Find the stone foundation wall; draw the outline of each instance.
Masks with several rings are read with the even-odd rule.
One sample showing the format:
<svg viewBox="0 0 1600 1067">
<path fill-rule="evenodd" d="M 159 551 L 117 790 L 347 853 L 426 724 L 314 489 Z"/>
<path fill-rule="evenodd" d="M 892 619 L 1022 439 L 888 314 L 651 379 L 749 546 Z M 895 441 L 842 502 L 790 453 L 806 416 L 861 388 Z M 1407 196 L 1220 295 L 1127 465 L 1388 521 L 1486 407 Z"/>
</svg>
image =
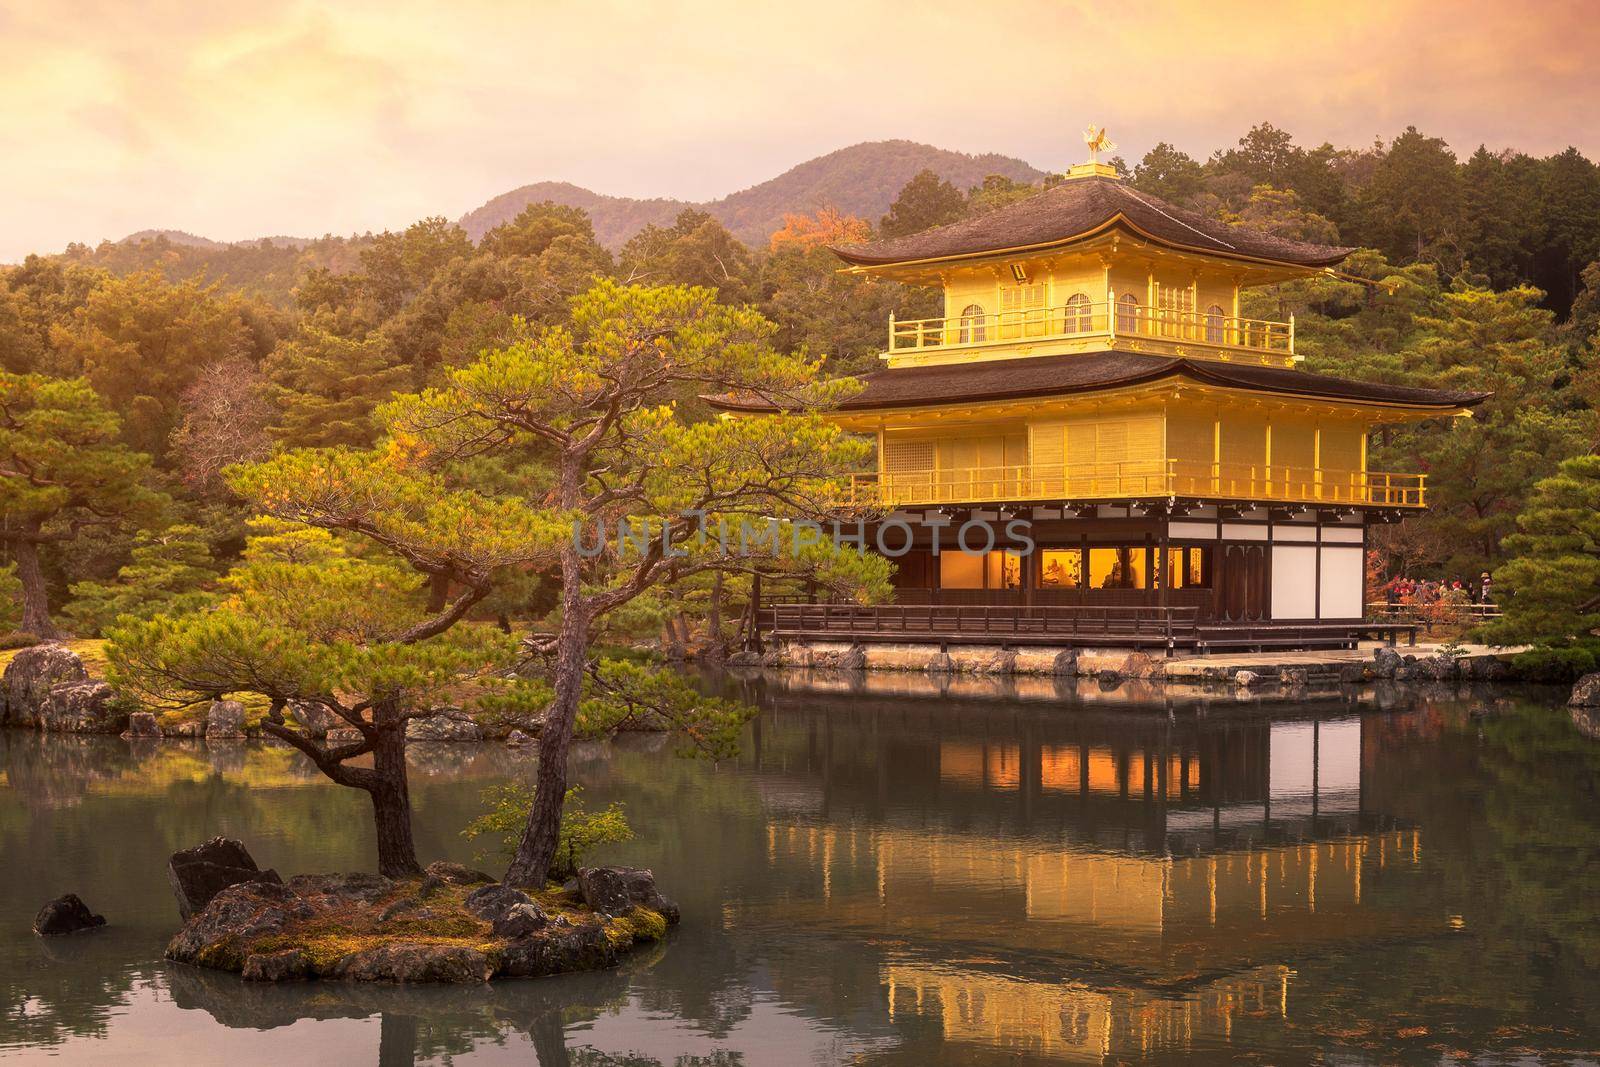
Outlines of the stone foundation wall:
<svg viewBox="0 0 1600 1067">
<path fill-rule="evenodd" d="M 1044 647 L 1009 650 L 988 646 L 951 646 L 944 649 L 929 643 L 856 643 L 832 641 L 792 641 L 780 643 L 763 654 L 741 653 L 729 661 L 731 666 L 754 666 L 816 670 L 865 670 L 1009 676 L 1088 677 L 1179 681 L 1193 683 L 1222 683 L 1244 686 L 1263 684 L 1301 685 L 1326 682 L 1352 683 L 1382 679 L 1509 681 L 1509 667 L 1503 658 L 1487 654 L 1456 659 L 1442 655 L 1406 655 L 1389 648 L 1376 649 L 1371 658 L 1328 659 L 1284 653 L 1273 663 L 1261 663 L 1259 656 L 1234 659 L 1225 654 L 1170 659 L 1135 649 Z"/>
</svg>

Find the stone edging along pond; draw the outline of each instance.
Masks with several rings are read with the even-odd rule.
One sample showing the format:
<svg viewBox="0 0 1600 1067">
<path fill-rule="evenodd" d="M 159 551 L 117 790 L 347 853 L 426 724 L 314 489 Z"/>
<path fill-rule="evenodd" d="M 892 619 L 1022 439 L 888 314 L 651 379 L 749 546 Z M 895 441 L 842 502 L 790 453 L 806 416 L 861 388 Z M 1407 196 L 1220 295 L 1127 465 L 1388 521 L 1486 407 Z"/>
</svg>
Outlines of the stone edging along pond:
<svg viewBox="0 0 1600 1067">
<path fill-rule="evenodd" d="M 1439 652 L 1418 656 L 1383 646 L 1374 650 L 1371 660 L 1281 656 L 1278 663 L 1224 656 L 1170 660 L 1140 652 L 1062 648 L 1013 650 L 888 644 L 794 643 L 764 653 L 737 653 L 725 662 L 734 671 L 783 668 L 925 672 L 936 675 L 1094 677 L 1109 685 L 1127 680 L 1179 682 L 1238 687 L 1421 681 L 1521 682 L 1503 655 L 1490 654 L 1456 657 Z M 131 738 L 202 737 L 218 740 L 249 738 L 258 734 L 243 703 L 231 700 L 214 701 L 204 712 L 179 721 L 162 721 L 152 712 L 128 706 L 108 682 L 93 677 L 80 654 L 64 644 L 36 645 L 13 653 L 0 676 L 0 724 L 56 732 L 118 734 Z M 484 723 L 456 708 L 440 708 L 432 716 L 411 720 L 406 727 L 409 740 L 469 742 L 500 739 L 513 746 L 532 742 L 541 725 L 537 719 Z M 321 707 L 290 705 L 286 712 L 310 737 L 340 739 L 341 733 L 356 734 Z"/>
</svg>

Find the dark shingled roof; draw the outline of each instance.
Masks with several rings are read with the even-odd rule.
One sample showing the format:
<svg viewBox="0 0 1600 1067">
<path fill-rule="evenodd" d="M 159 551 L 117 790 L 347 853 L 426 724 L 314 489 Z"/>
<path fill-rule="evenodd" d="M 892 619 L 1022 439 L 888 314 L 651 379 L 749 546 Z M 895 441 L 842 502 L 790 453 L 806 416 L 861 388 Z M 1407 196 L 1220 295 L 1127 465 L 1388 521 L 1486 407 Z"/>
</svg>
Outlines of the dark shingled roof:
<svg viewBox="0 0 1600 1067">
<path fill-rule="evenodd" d="M 1120 215 L 1138 229 L 1163 243 L 1203 252 L 1314 267 L 1328 266 L 1343 260 L 1353 249 L 1300 242 L 1233 226 L 1176 207 L 1113 178 L 1096 176 L 1068 179 L 1051 188 L 990 213 L 907 236 L 861 245 L 834 247 L 833 252 L 854 265 L 880 265 L 959 256 L 1062 243 L 1096 230 Z"/>
<path fill-rule="evenodd" d="M 866 388 L 841 404 L 838 410 L 846 412 L 943 404 L 959 401 L 981 402 L 1054 396 L 1143 384 L 1177 376 L 1220 387 L 1353 403 L 1379 403 L 1444 410 L 1474 406 L 1488 397 L 1490 393 L 1438 390 L 1335 378 L 1292 369 L 1112 351 L 881 370 L 860 377 Z M 776 410 L 767 401 L 726 395 L 706 398 L 716 407 L 729 411 L 759 412 Z"/>
</svg>

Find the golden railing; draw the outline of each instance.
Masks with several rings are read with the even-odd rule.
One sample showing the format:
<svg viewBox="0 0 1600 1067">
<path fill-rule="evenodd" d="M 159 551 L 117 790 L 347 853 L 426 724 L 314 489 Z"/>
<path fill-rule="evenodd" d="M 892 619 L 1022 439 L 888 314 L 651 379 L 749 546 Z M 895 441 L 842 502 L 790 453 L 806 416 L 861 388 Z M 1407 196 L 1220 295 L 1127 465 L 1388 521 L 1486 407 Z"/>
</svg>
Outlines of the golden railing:
<svg viewBox="0 0 1600 1067">
<path fill-rule="evenodd" d="M 968 347 L 1024 341 L 1123 335 L 1156 338 L 1195 344 L 1292 355 L 1294 351 L 1294 323 L 1255 319 L 1183 309 L 1168 309 L 1111 301 L 1087 302 L 968 316 L 889 321 L 889 349 L 891 353 L 953 347 Z"/>
<path fill-rule="evenodd" d="M 1220 464 L 1153 459 L 1112 464 L 1035 466 L 1031 464 L 853 474 L 850 478 L 844 503 L 859 506 L 888 506 L 1048 500 L 1099 500 L 1166 496 L 1338 504 L 1356 504 L 1415 508 L 1426 507 L 1426 475 L 1267 465 Z"/>
</svg>

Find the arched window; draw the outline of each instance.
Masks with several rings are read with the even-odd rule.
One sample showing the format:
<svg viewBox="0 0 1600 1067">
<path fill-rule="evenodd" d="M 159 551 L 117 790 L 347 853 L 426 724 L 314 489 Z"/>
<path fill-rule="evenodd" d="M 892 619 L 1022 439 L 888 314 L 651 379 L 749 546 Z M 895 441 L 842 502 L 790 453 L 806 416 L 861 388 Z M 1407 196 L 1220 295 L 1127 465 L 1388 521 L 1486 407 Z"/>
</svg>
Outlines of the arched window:
<svg viewBox="0 0 1600 1067">
<path fill-rule="evenodd" d="M 1225 344 L 1225 315 L 1222 307 L 1217 304 L 1212 304 L 1206 309 L 1205 328 L 1205 339 L 1208 343 L 1217 344 Z"/>
<path fill-rule="evenodd" d="M 1064 332 L 1068 334 L 1088 333 L 1092 331 L 1092 308 L 1090 298 L 1082 292 L 1075 294 L 1066 301 L 1065 309 Z"/>
<path fill-rule="evenodd" d="M 982 306 L 974 303 L 966 306 L 961 313 L 959 337 L 959 343 L 980 343 L 985 341 L 985 314 Z"/>
<path fill-rule="evenodd" d="M 1136 296 L 1130 293 L 1126 293 L 1117 299 L 1116 318 L 1116 329 L 1118 333 L 1134 333 L 1138 330 L 1139 310 L 1139 304 Z"/>
</svg>

